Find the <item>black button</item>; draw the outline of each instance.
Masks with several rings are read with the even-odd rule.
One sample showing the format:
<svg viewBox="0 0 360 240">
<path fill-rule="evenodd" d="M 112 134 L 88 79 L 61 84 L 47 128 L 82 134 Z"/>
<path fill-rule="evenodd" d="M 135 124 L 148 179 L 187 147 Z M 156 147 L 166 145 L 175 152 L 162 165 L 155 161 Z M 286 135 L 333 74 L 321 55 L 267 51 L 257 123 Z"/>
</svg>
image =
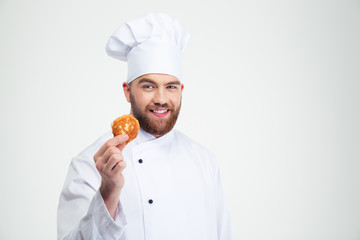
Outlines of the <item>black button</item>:
<svg viewBox="0 0 360 240">
<path fill-rule="evenodd" d="M 148 200 L 149 204 L 152 204 L 154 202 L 152 201 L 154 200 L 150 199 Z"/>
<path fill-rule="evenodd" d="M 140 164 L 144 162 L 142 161 L 144 160 L 140 159 L 138 161 Z"/>
</svg>

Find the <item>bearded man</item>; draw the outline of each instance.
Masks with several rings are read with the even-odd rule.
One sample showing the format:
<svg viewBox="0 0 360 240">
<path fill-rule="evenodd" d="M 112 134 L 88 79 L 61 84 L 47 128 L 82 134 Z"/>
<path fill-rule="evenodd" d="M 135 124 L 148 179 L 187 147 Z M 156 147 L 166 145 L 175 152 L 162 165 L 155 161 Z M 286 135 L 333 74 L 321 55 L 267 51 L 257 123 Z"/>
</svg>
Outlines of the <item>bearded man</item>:
<svg viewBox="0 0 360 240">
<path fill-rule="evenodd" d="M 224 197 L 218 165 L 212 153 L 174 128 L 181 106 L 182 93 L 184 86 L 182 82 L 181 67 L 182 52 L 189 38 L 187 30 L 176 20 L 166 14 L 158 13 L 151 13 L 143 17 L 131 20 L 121 25 L 109 39 L 106 49 L 109 55 L 128 62 L 128 80 L 122 84 L 126 99 L 131 105 L 131 114 L 138 119 L 140 126 L 139 135 L 125 147 L 124 143 L 129 139 L 127 135 L 112 136 L 111 132 L 105 134 L 72 160 L 60 198 L 58 209 L 58 239 L 109 239 L 132 240 L 170 240 L 174 239 L 189 240 L 232 240 L 229 212 Z"/>
</svg>

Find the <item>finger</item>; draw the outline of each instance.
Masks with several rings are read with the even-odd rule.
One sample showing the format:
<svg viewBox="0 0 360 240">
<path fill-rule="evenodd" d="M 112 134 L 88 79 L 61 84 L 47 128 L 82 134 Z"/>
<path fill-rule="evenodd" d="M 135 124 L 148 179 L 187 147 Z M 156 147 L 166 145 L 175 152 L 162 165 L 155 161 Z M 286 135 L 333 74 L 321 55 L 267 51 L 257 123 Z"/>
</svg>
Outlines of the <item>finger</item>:
<svg viewBox="0 0 360 240">
<path fill-rule="evenodd" d="M 117 147 L 120 151 L 124 151 L 123 150 L 127 144 L 125 143 L 123 143 L 117 146 Z"/>
<path fill-rule="evenodd" d="M 109 159 L 107 163 L 106 163 L 104 167 L 104 171 L 105 171 L 109 172 L 113 170 L 116 165 L 123 161 L 122 157 L 118 155 L 112 155 Z"/>
<path fill-rule="evenodd" d="M 118 148 L 114 147 L 110 148 L 103 154 L 105 155 L 97 158 L 94 157 L 96 168 L 97 168 L 99 172 L 104 172 L 110 167 L 107 167 L 107 164 L 111 157 L 112 161 L 120 161 L 122 160 L 122 156 L 121 152 Z M 114 165 L 115 165 L 115 163 L 111 163 Z"/>
<path fill-rule="evenodd" d="M 124 161 L 122 161 L 120 162 L 114 166 L 113 170 L 112 171 L 113 174 L 115 175 L 119 174 L 123 171 L 126 166 L 126 162 Z"/>
<path fill-rule="evenodd" d="M 112 155 L 120 155 L 121 159 L 122 157 L 122 155 L 120 150 L 118 149 L 120 148 L 115 147 L 111 147 L 107 149 L 101 158 L 101 160 L 103 163 L 107 163 L 109 159 Z"/>
<path fill-rule="evenodd" d="M 103 155 L 106 150 L 111 147 L 115 147 L 124 143 L 129 139 L 129 136 L 125 134 L 121 135 L 119 135 L 115 137 L 110 139 L 102 145 L 95 155 L 94 154 L 94 158 L 97 158 Z"/>
</svg>

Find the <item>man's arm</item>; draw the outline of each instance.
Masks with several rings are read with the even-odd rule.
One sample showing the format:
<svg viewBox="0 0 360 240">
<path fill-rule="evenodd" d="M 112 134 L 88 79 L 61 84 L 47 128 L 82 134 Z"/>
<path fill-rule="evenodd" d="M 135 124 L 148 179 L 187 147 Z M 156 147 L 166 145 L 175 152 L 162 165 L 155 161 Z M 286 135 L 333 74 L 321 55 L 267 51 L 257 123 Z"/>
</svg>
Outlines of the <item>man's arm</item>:
<svg viewBox="0 0 360 240">
<path fill-rule="evenodd" d="M 214 180 L 215 182 L 215 194 L 216 198 L 217 216 L 217 225 L 218 239 L 221 240 L 233 240 L 233 236 L 230 213 L 223 189 L 223 186 L 221 178 L 219 169 L 217 169 Z"/>
<path fill-rule="evenodd" d="M 108 147 L 115 145 L 121 151 L 123 147 L 121 144 L 126 137 L 119 136 L 114 140 L 111 139 L 99 148 L 100 144 L 96 144 L 88 149 L 83 153 L 73 159 L 69 168 L 65 183 L 60 197 L 58 209 L 58 239 L 119 239 L 121 236 L 126 224 L 126 220 L 121 208 L 119 197 L 120 191 L 110 191 L 113 190 L 118 190 L 118 187 L 122 188 L 123 184 L 123 178 L 119 177 L 125 165 L 121 164 L 122 158 L 117 151 L 109 154 Z M 115 178 L 122 181 L 115 186 L 112 185 Z M 95 155 L 99 158 L 95 164 L 95 158 L 94 153 L 98 148 L 99 150 Z M 96 166 L 100 167 L 101 171 L 101 175 L 97 169 Z M 106 174 L 107 178 L 104 180 L 102 176 Z M 101 192 L 101 186 L 103 186 L 103 191 Z M 116 201 L 114 195 L 118 196 Z M 115 164 L 111 168 L 110 164 Z"/>
<path fill-rule="evenodd" d="M 126 165 L 123 160 L 122 151 L 125 146 L 125 142 L 129 139 L 128 135 L 120 135 L 107 141 L 98 151 L 94 156 L 96 167 L 100 174 L 102 178 L 100 189 L 100 192 L 107 208 L 109 212 L 114 220 L 117 207 L 119 200 L 121 190 L 124 185 L 124 178 L 122 172 Z"/>
</svg>

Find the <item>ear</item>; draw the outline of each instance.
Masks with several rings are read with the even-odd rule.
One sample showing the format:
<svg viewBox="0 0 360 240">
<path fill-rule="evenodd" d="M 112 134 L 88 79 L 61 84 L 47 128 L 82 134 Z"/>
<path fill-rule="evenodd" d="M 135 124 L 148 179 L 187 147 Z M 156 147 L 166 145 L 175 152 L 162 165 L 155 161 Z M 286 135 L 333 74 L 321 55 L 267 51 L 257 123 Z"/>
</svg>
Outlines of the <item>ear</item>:
<svg viewBox="0 0 360 240">
<path fill-rule="evenodd" d="M 130 87 L 128 83 L 126 82 L 124 82 L 122 86 L 123 86 L 123 89 L 125 97 L 128 103 L 129 102 L 130 104 Z"/>
<path fill-rule="evenodd" d="M 184 88 L 184 84 L 181 84 L 181 90 L 182 92 Z"/>
</svg>

